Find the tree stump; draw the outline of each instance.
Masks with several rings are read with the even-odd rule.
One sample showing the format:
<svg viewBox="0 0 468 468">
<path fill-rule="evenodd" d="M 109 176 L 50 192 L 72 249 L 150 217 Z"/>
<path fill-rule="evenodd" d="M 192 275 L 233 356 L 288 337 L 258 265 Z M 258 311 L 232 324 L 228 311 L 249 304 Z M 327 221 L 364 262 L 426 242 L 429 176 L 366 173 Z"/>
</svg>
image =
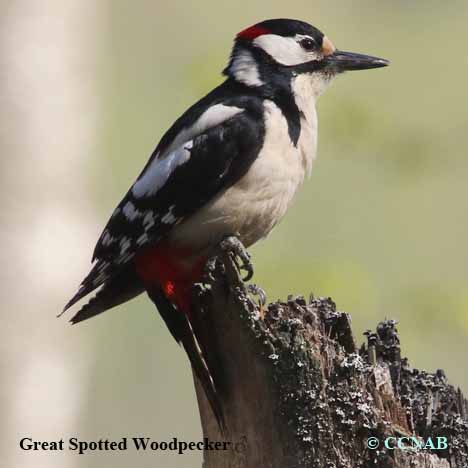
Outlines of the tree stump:
<svg viewBox="0 0 468 468">
<path fill-rule="evenodd" d="M 433 374 L 410 368 L 408 360 L 400 356 L 400 345 L 395 322 L 388 320 L 379 324 L 375 332 L 367 332 L 367 342 L 358 349 L 352 334 L 349 315 L 338 311 L 330 298 L 312 298 L 307 302 L 303 297 L 289 298 L 287 302 L 278 302 L 261 307 L 248 293 L 230 257 L 223 258 L 224 267 L 207 287 L 198 286 L 195 290 L 197 304 L 195 313 L 196 333 L 217 383 L 227 427 L 221 432 L 198 381 L 194 378 L 204 436 L 210 440 L 230 442 L 227 450 L 205 450 L 203 468 L 346 468 L 370 467 L 389 468 L 468 468 L 468 404 L 460 391 L 448 384 L 442 370 Z M 394 448 L 399 438 L 403 448 Z"/>
</svg>

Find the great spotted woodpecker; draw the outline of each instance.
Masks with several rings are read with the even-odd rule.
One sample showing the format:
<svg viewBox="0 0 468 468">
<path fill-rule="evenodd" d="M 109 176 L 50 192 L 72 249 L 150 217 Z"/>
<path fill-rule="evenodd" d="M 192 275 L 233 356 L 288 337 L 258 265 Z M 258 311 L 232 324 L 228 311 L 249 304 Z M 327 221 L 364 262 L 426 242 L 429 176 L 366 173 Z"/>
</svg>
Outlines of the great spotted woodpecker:
<svg viewBox="0 0 468 468">
<path fill-rule="evenodd" d="M 245 268 L 250 267 L 241 245 L 248 247 L 266 236 L 283 217 L 303 179 L 310 174 L 316 153 L 317 135 L 316 101 L 337 74 L 347 71 L 383 67 L 389 63 L 383 59 L 354 53 L 338 51 L 322 32 L 305 22 L 287 19 L 275 19 L 261 22 L 237 34 L 229 62 L 224 71 L 225 81 L 186 111 L 163 136 L 140 175 L 113 213 L 96 245 L 93 256 L 94 266 L 64 310 L 97 288 L 98 292 L 70 321 L 76 323 L 123 303 L 146 291 L 157 307 L 175 339 L 183 344 L 218 418 L 222 419 L 216 388 L 199 348 L 191 326 L 191 293 L 193 284 L 203 278 L 205 264 L 222 240 L 229 237 L 243 259 Z"/>
</svg>

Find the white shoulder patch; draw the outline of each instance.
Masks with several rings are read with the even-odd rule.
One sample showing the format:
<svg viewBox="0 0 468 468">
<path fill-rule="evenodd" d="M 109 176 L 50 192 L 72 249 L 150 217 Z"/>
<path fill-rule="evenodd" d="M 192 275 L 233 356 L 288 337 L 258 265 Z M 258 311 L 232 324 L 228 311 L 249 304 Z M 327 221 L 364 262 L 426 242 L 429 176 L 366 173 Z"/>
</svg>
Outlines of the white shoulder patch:
<svg viewBox="0 0 468 468">
<path fill-rule="evenodd" d="M 166 182 L 174 169 L 188 161 L 190 157 L 190 151 L 194 142 L 190 141 L 171 153 L 163 159 L 154 158 L 150 165 L 139 179 L 135 183 L 132 188 L 133 195 L 137 198 L 154 195 Z"/>
<path fill-rule="evenodd" d="M 212 128 L 240 113 L 243 112 L 243 109 L 238 107 L 233 106 L 229 106 L 222 104 L 217 104 L 207 109 L 201 116 L 192 129 L 198 133 L 204 133 L 207 129 Z"/>
<path fill-rule="evenodd" d="M 148 168 L 136 182 L 133 186 L 132 191 L 133 195 L 137 198 L 154 195 L 167 181 L 174 170 L 179 166 L 187 162 L 190 158 L 190 151 L 193 146 L 193 139 L 197 136 L 218 125 L 238 114 L 244 110 L 234 106 L 227 106 L 223 104 L 216 104 L 205 111 L 199 118 L 192 127 L 183 130 L 178 135 L 164 153 L 155 157 Z"/>
<path fill-rule="evenodd" d="M 243 109 L 233 106 L 227 106 L 223 104 L 216 104 L 205 111 L 191 127 L 184 128 L 177 136 L 164 152 L 156 157 L 163 159 L 167 157 L 171 153 L 184 143 L 229 119 L 243 111 Z"/>
</svg>

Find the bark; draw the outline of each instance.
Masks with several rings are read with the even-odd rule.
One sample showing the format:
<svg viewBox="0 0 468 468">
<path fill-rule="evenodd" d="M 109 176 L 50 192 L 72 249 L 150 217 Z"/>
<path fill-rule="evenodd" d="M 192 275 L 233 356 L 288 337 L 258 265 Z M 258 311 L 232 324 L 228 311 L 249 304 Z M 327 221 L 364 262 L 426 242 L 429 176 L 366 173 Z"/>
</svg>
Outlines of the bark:
<svg viewBox="0 0 468 468">
<path fill-rule="evenodd" d="M 208 468 L 287 468 L 318 467 L 355 468 L 359 467 L 400 468 L 463 468 L 468 467 L 468 405 L 460 391 L 448 384 L 442 370 L 432 374 L 410 368 L 407 359 L 400 358 L 400 346 L 395 321 L 379 323 L 376 332 L 367 332 L 367 342 L 358 350 L 351 331 L 349 314 L 338 312 L 331 298 L 312 298 L 308 301 L 300 297 L 259 307 L 247 292 L 230 258 L 224 260 L 225 271 L 217 273 L 209 286 L 196 288 L 196 331 L 217 383 L 226 422 L 226 429 L 221 432 L 197 380 L 195 384 L 204 436 L 213 441 L 228 441 L 230 445 L 227 450 L 205 450 L 203 467 Z M 405 437 L 416 436 L 437 446 L 437 437 L 447 437 L 448 448 L 441 450 L 419 449 L 405 450 L 384 448 L 384 440 L 388 437 Z M 379 443 L 378 449 L 369 449 L 366 442 L 373 436 Z"/>
</svg>

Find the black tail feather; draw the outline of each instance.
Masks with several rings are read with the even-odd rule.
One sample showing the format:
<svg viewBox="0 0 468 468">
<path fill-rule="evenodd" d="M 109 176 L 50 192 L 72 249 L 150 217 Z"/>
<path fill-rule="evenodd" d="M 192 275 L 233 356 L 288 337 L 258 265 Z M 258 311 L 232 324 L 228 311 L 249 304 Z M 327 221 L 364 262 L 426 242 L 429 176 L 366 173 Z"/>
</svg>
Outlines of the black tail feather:
<svg viewBox="0 0 468 468">
<path fill-rule="evenodd" d="M 92 317 L 123 303 L 131 299 L 144 292 L 144 287 L 135 272 L 133 268 L 127 268 L 120 273 L 114 278 L 105 283 L 93 298 L 86 304 L 71 318 L 70 323 L 75 324 Z"/>
<path fill-rule="evenodd" d="M 80 287 L 76 294 L 69 300 L 62 311 L 58 316 L 60 317 L 65 311 L 71 307 L 81 299 L 96 289 L 108 279 L 109 282 L 110 278 L 103 275 L 100 281 L 96 281 L 100 270 L 102 269 L 103 263 L 97 262 L 82 282 L 81 281 Z"/>
<path fill-rule="evenodd" d="M 183 346 L 188 356 L 195 374 L 201 384 L 210 405 L 216 418 L 221 431 L 225 429 L 224 415 L 216 386 L 191 324 L 185 313 L 181 312 L 170 302 L 158 287 L 147 291 L 149 296 L 154 303 L 175 340 Z M 133 266 L 129 266 L 116 276 L 107 280 L 94 297 L 86 304 L 71 318 L 70 323 L 75 324 L 95 316 L 133 298 L 143 292 L 145 288 L 137 275 Z M 82 286 L 75 296 L 65 306 L 64 311 L 95 289 Z"/>
<path fill-rule="evenodd" d="M 168 300 L 160 289 L 148 291 L 148 295 L 154 303 L 172 335 L 177 342 L 182 344 L 188 356 L 195 374 L 202 386 L 208 401 L 216 418 L 221 431 L 223 432 L 225 428 L 225 421 L 223 412 L 217 389 L 211 373 L 200 347 L 190 322 L 185 313 L 180 311 Z"/>
</svg>

